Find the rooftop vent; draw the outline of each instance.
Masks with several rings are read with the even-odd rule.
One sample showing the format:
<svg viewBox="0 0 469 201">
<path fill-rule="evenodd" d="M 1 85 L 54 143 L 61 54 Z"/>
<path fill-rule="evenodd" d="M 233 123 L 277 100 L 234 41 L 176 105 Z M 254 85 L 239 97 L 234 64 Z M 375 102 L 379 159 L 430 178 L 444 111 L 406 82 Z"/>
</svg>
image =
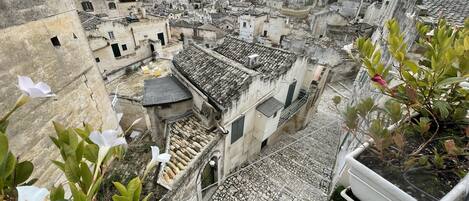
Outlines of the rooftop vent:
<svg viewBox="0 0 469 201">
<path fill-rule="evenodd" d="M 260 65 L 258 61 L 259 54 L 258 56 L 258 54 L 254 54 L 249 56 L 248 57 L 248 62 L 247 67 L 252 68 L 250 69 L 254 69 L 256 68 Z"/>
</svg>

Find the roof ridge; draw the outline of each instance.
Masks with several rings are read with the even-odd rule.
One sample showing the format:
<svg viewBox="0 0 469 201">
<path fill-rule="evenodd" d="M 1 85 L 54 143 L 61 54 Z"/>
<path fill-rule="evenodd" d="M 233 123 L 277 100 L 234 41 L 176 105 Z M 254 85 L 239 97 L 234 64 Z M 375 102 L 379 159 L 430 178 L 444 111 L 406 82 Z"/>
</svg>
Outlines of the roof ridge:
<svg viewBox="0 0 469 201">
<path fill-rule="evenodd" d="M 199 46 L 200 45 L 195 44 L 191 44 L 191 45 L 215 58 L 220 61 L 225 63 L 242 71 L 243 71 L 251 76 L 255 76 L 259 74 L 261 74 L 260 73 L 254 70 L 252 70 L 237 62 L 229 58 L 222 55 L 215 51 L 210 50 Z"/>
</svg>

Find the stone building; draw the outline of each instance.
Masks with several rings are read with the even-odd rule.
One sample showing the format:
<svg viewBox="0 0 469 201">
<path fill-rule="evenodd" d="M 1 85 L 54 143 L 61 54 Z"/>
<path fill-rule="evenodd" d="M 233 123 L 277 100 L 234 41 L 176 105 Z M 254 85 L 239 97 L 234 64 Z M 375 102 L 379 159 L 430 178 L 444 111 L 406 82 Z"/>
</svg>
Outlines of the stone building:
<svg viewBox="0 0 469 201">
<path fill-rule="evenodd" d="M 61 172 L 50 160 L 59 160 L 60 154 L 48 136 L 56 134 L 51 121 L 60 122 L 67 126 L 80 127 L 84 121 L 92 124 L 95 128 L 114 129 L 119 127 L 116 115 L 112 108 L 101 77 L 88 43 L 87 36 L 84 32 L 72 1 L 60 0 L 19 1 L 7 0 L 1 2 L 0 11 L 0 80 L 1 86 L 0 90 L 4 94 L 0 103 L 0 111 L 7 111 L 15 102 L 20 93 L 15 83 L 18 75 L 29 76 L 35 81 L 42 81 L 49 84 L 56 97 L 44 99 L 35 99 L 15 113 L 11 120 L 8 132 L 11 150 L 23 160 L 30 160 L 36 165 L 32 177 L 40 178 L 36 185 L 48 187 L 58 181 L 62 176 Z"/>
<path fill-rule="evenodd" d="M 265 21 L 264 22 L 263 26 L 263 30 L 261 33 L 261 35 L 257 36 L 259 43 L 264 44 L 270 46 L 274 46 L 278 47 L 281 43 L 283 38 L 284 38 L 289 34 L 290 34 L 291 29 L 291 25 L 289 24 L 289 20 L 287 17 L 280 15 L 269 15 Z"/>
<path fill-rule="evenodd" d="M 239 38 L 248 42 L 255 42 L 255 39 L 263 33 L 263 28 L 264 22 L 267 18 L 267 15 L 262 13 L 251 12 L 247 12 L 244 14 L 239 16 L 238 20 L 239 26 Z"/>
<path fill-rule="evenodd" d="M 135 0 L 74 0 L 75 5 L 78 11 L 81 11 L 107 18 L 111 19 L 129 16 L 130 14 L 139 12 L 142 6 L 142 2 Z"/>
<path fill-rule="evenodd" d="M 168 47 L 171 39 L 171 35 L 168 21 L 166 18 L 147 15 L 137 18 L 124 18 L 106 19 L 89 13 L 79 12 L 79 15 L 84 28 L 95 59 L 103 76 L 108 77 L 118 72 L 122 73 L 124 69 L 133 64 L 152 59 L 154 57 L 166 57 L 164 48 Z"/>
<path fill-rule="evenodd" d="M 183 41 L 187 43 L 188 40 L 192 40 L 207 47 L 207 48 L 214 47 L 217 41 L 225 36 L 226 32 L 219 28 L 209 23 L 204 23 L 193 21 L 192 22 L 184 20 L 178 20 L 170 22 L 171 32 L 174 38 L 178 38 L 178 40 Z"/>
<path fill-rule="evenodd" d="M 152 139 L 161 147 L 173 156 L 171 161 L 159 168 L 158 184 L 166 189 L 162 200 L 205 200 L 230 172 L 234 171 L 243 163 L 257 155 L 263 147 L 274 142 L 277 137 L 285 132 L 295 131 L 305 126 L 315 107 L 315 102 L 322 92 L 329 71 L 323 67 L 313 68 L 308 63 L 307 58 L 290 52 L 244 41 L 227 36 L 219 46 L 212 50 L 197 45 L 193 43 L 187 45 L 184 50 L 174 57 L 173 76 L 145 81 L 145 87 L 143 104 L 147 109 L 149 120 L 152 126 Z"/>
</svg>

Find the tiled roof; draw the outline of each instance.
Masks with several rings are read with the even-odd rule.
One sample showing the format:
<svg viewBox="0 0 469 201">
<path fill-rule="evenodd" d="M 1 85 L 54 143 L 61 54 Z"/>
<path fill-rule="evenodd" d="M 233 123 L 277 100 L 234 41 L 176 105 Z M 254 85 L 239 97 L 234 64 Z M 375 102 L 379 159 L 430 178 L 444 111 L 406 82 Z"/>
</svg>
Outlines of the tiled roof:
<svg viewBox="0 0 469 201">
<path fill-rule="evenodd" d="M 86 12 L 78 11 L 79 18 L 81 22 L 84 29 L 88 31 L 89 30 L 97 29 L 97 25 L 99 25 L 103 21 L 97 16 Z"/>
<path fill-rule="evenodd" d="M 215 51 L 226 57 L 235 61 L 242 64 L 247 64 L 248 60 L 248 56 L 259 54 L 258 61 L 259 65 L 255 70 L 261 73 L 265 79 L 272 80 L 277 78 L 286 73 L 293 65 L 297 58 L 294 53 L 279 49 L 264 46 L 259 44 L 251 43 L 246 42 L 232 37 L 226 37 L 223 43 L 216 48 L 215 47 Z"/>
<path fill-rule="evenodd" d="M 144 81 L 144 87 L 143 106 L 147 107 L 148 106 L 160 105 L 165 104 L 178 102 L 190 99 L 192 96 L 188 89 L 178 81 L 175 77 L 171 76 L 147 80 Z"/>
<path fill-rule="evenodd" d="M 245 67 L 210 50 L 202 48 L 194 44 L 191 44 L 173 58 L 173 62 L 176 69 L 194 85 L 200 90 L 204 91 L 205 93 L 220 105 L 226 108 L 230 106 L 235 101 L 239 99 L 243 91 L 247 90 L 249 85 L 252 81 L 252 76 L 257 73 L 246 68 Z"/>
<path fill-rule="evenodd" d="M 176 27 L 195 28 L 199 27 L 203 25 L 203 23 L 199 22 L 189 22 L 185 20 L 180 19 L 178 20 L 172 20 L 170 21 L 170 25 Z"/>
<path fill-rule="evenodd" d="M 456 26 L 463 26 L 465 18 L 469 17 L 469 0 L 423 0 L 423 4 L 428 10 L 428 14 L 431 18 L 435 19 L 435 21 L 441 17 L 443 17 L 451 23 Z"/>
<path fill-rule="evenodd" d="M 170 186 L 185 174 L 186 170 L 191 167 L 192 164 L 196 162 L 201 153 L 216 140 L 217 133 L 211 131 L 203 126 L 198 118 L 192 115 L 191 115 L 172 123 L 168 124 L 169 134 L 169 152 L 171 155 L 171 159 L 164 168 L 162 180 L 165 184 Z"/>
</svg>

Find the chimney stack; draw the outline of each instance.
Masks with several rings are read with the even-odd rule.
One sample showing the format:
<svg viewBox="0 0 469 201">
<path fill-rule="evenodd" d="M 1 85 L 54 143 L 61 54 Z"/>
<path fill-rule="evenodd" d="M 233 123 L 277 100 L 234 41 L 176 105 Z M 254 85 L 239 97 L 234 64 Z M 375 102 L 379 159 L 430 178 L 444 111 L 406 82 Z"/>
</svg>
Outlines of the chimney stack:
<svg viewBox="0 0 469 201">
<path fill-rule="evenodd" d="M 253 68 L 255 68 L 258 64 L 258 59 L 259 55 L 258 54 L 254 54 L 249 56 L 248 57 L 248 64 L 247 66 L 252 69 Z"/>
</svg>

